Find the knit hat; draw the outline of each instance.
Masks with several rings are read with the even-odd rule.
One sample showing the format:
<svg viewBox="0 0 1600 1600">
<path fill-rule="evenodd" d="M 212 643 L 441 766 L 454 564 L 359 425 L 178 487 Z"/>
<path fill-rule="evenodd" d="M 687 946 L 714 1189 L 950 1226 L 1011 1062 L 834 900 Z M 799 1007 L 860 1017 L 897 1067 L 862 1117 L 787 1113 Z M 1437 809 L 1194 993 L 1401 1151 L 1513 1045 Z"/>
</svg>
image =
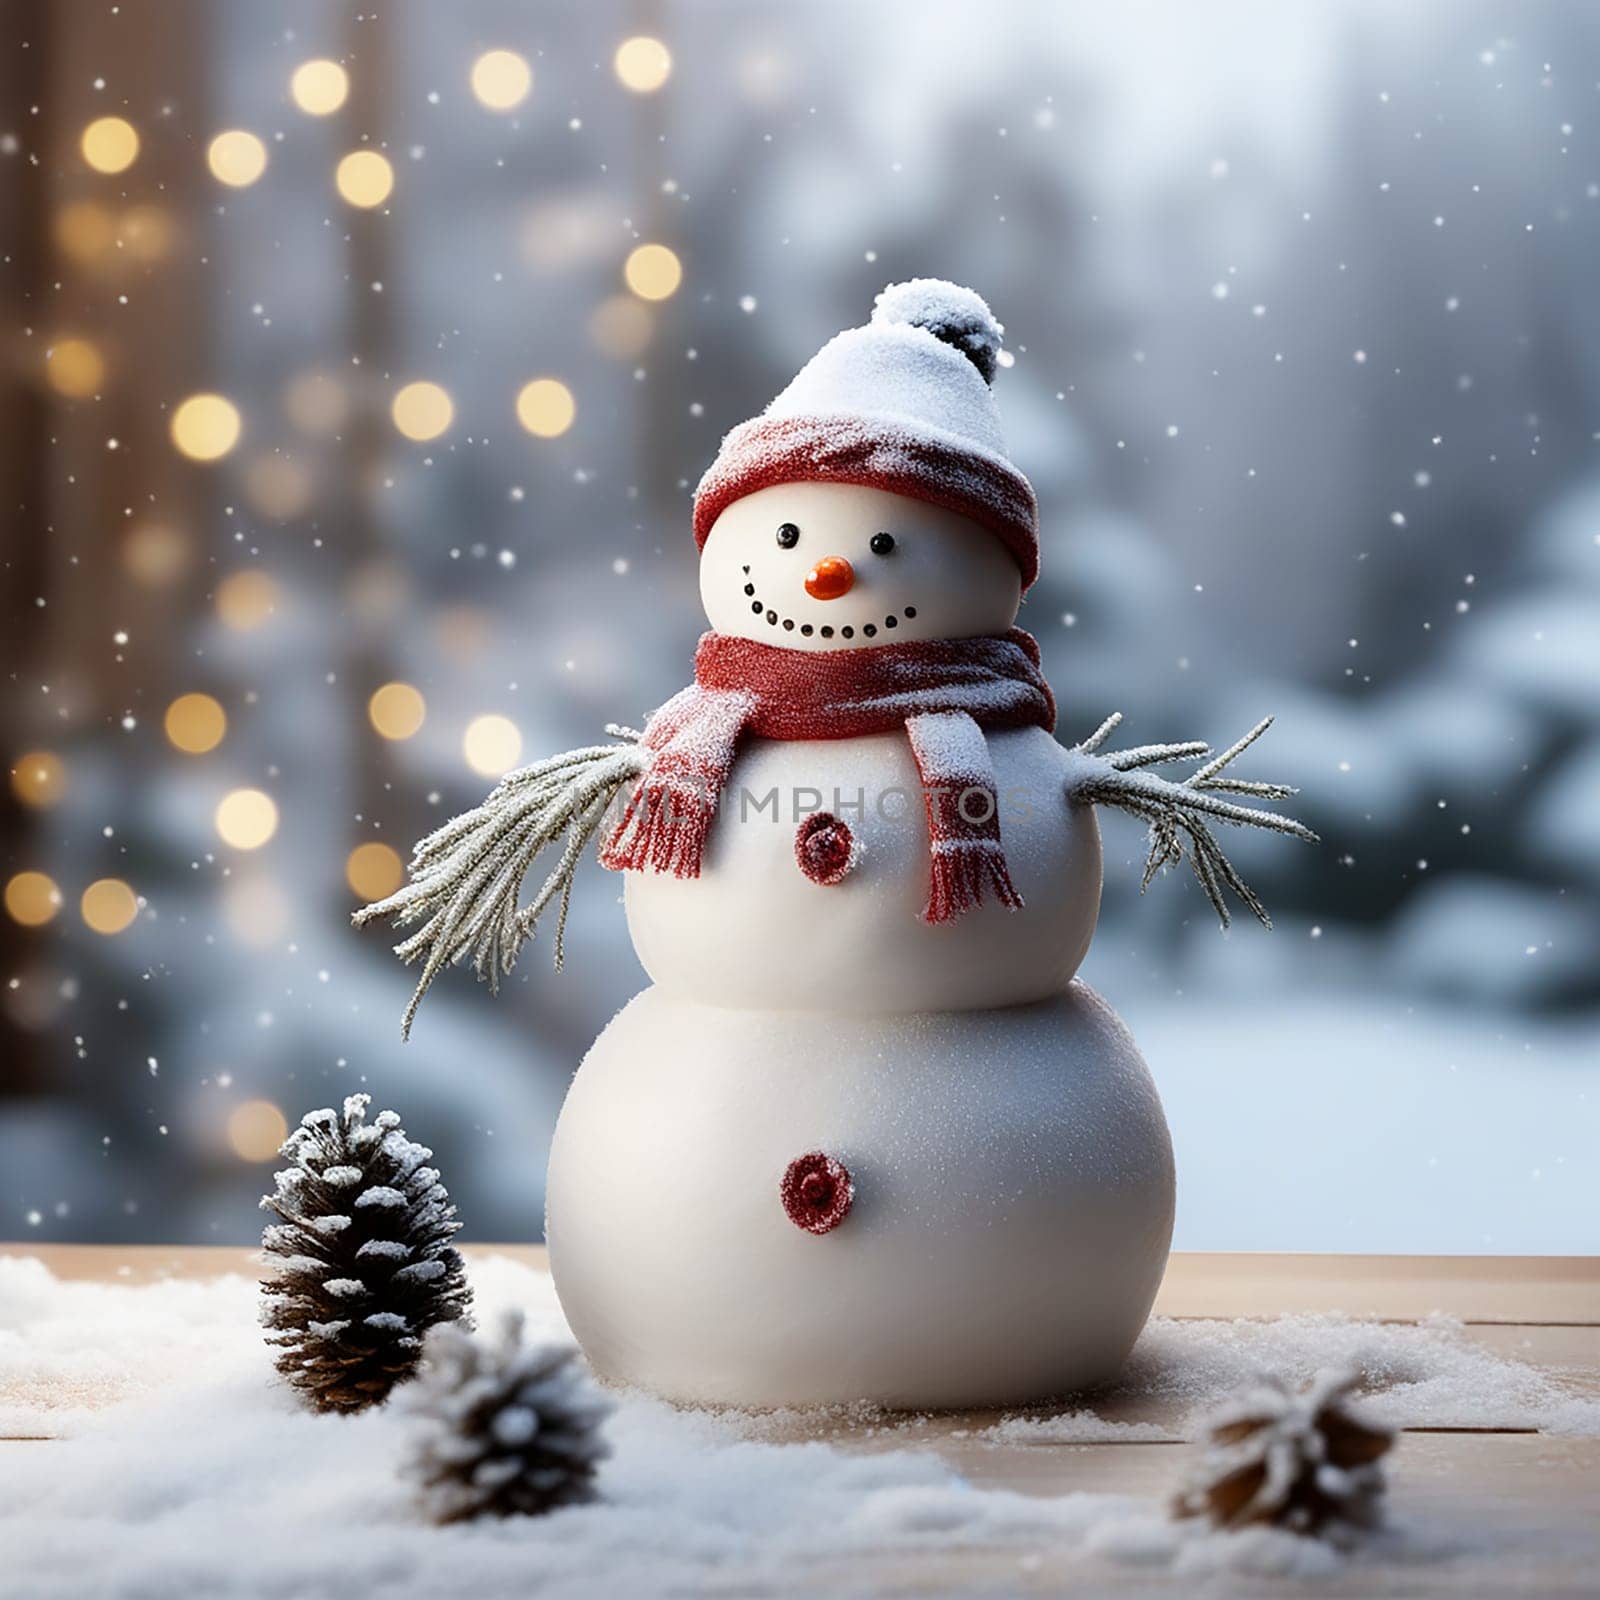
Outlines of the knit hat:
<svg viewBox="0 0 1600 1600">
<path fill-rule="evenodd" d="M 1027 478 L 1008 460 L 991 387 L 1004 328 L 974 291 L 937 279 L 915 279 L 886 288 L 877 298 L 869 325 L 843 331 L 828 342 L 759 416 L 731 429 L 695 492 L 694 534 L 700 548 L 723 509 L 744 495 L 785 482 L 827 481 L 879 488 L 962 513 L 997 534 L 1016 560 L 1026 589 L 1038 575 L 1039 549 L 1036 499 Z"/>
</svg>

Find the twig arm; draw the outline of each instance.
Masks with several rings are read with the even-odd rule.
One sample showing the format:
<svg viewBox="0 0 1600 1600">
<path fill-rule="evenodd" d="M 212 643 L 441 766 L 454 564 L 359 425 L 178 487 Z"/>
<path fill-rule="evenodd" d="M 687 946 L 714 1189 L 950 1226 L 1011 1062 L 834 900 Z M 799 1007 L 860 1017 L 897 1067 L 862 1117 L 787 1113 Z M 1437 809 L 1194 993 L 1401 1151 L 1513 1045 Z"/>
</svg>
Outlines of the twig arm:
<svg viewBox="0 0 1600 1600">
<path fill-rule="evenodd" d="M 1101 745 L 1122 719 L 1114 713 L 1087 739 L 1070 750 L 1065 790 L 1068 802 L 1108 806 L 1138 817 L 1149 826 L 1149 848 L 1141 884 L 1142 893 L 1159 872 L 1188 858 L 1197 879 L 1225 928 L 1232 921 L 1224 890 L 1230 891 L 1266 928 L 1272 926 L 1265 907 L 1224 854 L 1211 827 L 1213 821 L 1276 832 L 1316 843 L 1315 833 L 1294 818 L 1218 797 L 1225 794 L 1275 801 L 1290 798 L 1296 791 L 1290 786 L 1225 776 L 1225 769 L 1264 734 L 1273 719 L 1264 719 L 1227 749 L 1213 757 L 1204 742 L 1141 746 L 1102 754 Z M 1145 769 L 1173 761 L 1203 758 L 1203 764 L 1181 782 L 1171 781 Z"/>
<path fill-rule="evenodd" d="M 393 894 L 352 914 L 356 926 L 388 917 L 400 928 L 422 924 L 394 949 L 404 962 L 423 961 L 421 976 L 403 1017 L 402 1032 L 407 1037 L 423 996 L 443 968 L 471 956 L 478 977 L 495 989 L 552 903 L 556 905 L 555 965 L 562 966 L 565 927 L 573 880 L 585 845 L 600 829 L 615 795 L 642 774 L 647 756 L 636 740 L 568 752 L 505 776 L 481 805 L 452 820 L 416 845 L 407 883 Z M 517 908 L 524 879 L 536 858 L 559 840 L 564 842 L 555 864 L 530 906 Z"/>
</svg>

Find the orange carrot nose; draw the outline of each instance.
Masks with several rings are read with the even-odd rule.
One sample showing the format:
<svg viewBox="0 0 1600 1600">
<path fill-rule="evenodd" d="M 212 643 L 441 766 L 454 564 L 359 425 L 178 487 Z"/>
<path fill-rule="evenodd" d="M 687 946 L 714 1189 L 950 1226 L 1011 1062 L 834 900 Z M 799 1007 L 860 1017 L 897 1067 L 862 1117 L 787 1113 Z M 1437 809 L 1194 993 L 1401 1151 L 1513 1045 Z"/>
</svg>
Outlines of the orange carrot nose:
<svg viewBox="0 0 1600 1600">
<path fill-rule="evenodd" d="M 849 592 L 854 582 L 854 571 L 849 561 L 843 557 L 829 556 L 819 560 L 806 576 L 804 585 L 807 593 L 814 599 L 829 600 L 840 598 Z"/>
</svg>

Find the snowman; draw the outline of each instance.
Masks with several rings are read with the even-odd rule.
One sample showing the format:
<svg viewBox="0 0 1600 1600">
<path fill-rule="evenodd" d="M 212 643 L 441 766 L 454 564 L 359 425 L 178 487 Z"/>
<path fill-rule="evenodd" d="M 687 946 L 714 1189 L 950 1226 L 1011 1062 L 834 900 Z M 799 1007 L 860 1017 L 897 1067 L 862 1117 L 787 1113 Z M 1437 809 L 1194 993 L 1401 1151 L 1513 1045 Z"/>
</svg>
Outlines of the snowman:
<svg viewBox="0 0 1600 1600">
<path fill-rule="evenodd" d="M 707 632 L 696 650 L 694 681 L 634 731 L 510 774 L 487 801 L 419 844 L 406 887 L 356 916 L 421 924 L 397 950 L 425 967 L 405 1025 L 437 972 L 466 956 L 493 985 L 552 907 L 557 963 L 574 869 L 589 838 L 623 879 L 628 930 L 651 984 L 612 1020 L 578 1068 L 553 1137 L 545 1217 L 552 1273 L 566 1315 L 596 1373 L 680 1402 L 760 1408 L 859 1402 L 909 1409 L 1023 1405 L 1113 1379 L 1147 1318 L 1168 1257 L 1175 1197 L 1171 1144 L 1154 1082 L 1126 1027 L 1076 974 L 1094 933 L 1103 876 L 1096 807 L 1113 804 L 1150 824 L 1149 877 L 1186 856 L 1225 923 L 1227 890 L 1267 917 L 1216 843 L 1218 822 L 1312 837 L 1300 824 L 1237 798 L 1282 799 L 1292 791 L 1224 771 L 1266 724 L 1215 757 L 1199 743 L 1102 752 L 1116 716 L 1075 747 L 1061 745 L 1037 646 L 1015 621 L 1040 559 L 1035 495 L 1007 454 L 992 391 L 1003 329 L 972 290 L 921 279 L 884 290 L 868 324 L 832 338 L 761 415 L 728 433 L 693 502 Z M 524 873 L 547 846 L 560 853 L 531 904 L 519 905 Z M 1185 758 L 1199 764 L 1180 782 L 1149 770 Z"/>
</svg>

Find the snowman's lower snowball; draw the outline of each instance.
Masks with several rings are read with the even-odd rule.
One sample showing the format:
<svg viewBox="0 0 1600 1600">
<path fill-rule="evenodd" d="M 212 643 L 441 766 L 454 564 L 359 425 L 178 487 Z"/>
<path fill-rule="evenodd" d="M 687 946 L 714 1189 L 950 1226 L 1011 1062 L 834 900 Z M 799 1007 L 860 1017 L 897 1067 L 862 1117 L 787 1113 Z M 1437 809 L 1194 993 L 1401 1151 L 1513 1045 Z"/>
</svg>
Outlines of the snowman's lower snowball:
<svg viewBox="0 0 1600 1600">
<path fill-rule="evenodd" d="M 762 1407 L 867 1402 L 908 1409 L 1015 1405 L 1067 1393 L 1114 1377 L 1146 1318 L 1167 1260 L 1174 1201 L 1171 1147 L 1154 1084 L 1126 1029 L 1094 991 L 1077 982 L 1064 994 L 1035 1005 L 894 1017 L 762 1012 L 696 1004 L 647 988 L 602 1033 L 574 1079 L 554 1137 L 547 1197 L 547 1236 L 561 1305 L 596 1372 L 682 1402 Z M 797 1147 L 834 1162 L 854 1185 L 847 1221 L 821 1238 L 796 1226 L 776 1190 Z M 661 1152 L 672 1151 L 673 1205 L 663 1214 Z"/>
</svg>

